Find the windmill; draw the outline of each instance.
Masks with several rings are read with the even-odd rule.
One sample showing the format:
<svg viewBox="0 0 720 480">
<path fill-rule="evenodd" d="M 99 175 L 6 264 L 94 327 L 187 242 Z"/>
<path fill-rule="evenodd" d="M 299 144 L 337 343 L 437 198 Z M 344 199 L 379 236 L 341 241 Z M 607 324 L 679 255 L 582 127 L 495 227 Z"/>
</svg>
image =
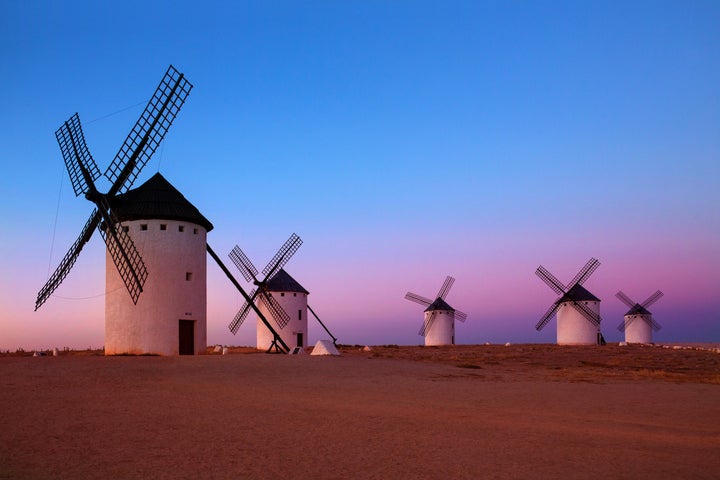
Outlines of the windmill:
<svg viewBox="0 0 720 480">
<path fill-rule="evenodd" d="M 604 340 L 600 331 L 601 318 L 599 312 L 599 306 L 600 300 L 585 289 L 582 285 L 598 267 L 600 263 L 597 259 L 591 258 L 572 280 L 566 286 L 544 267 L 540 265 L 535 273 L 542 280 L 560 297 L 556 300 L 536 324 L 535 329 L 540 331 L 547 325 L 553 315 L 557 312 L 557 343 L 561 345 L 604 344 Z"/>
<path fill-rule="evenodd" d="M 137 305 L 148 277 L 148 269 L 132 237 L 129 226 L 123 222 L 127 212 L 119 206 L 128 195 L 132 197 L 131 187 L 163 139 L 193 87 L 182 74 L 170 65 L 144 110 L 126 138 L 104 175 L 111 184 L 106 193 L 101 193 L 94 182 L 102 175 L 87 147 L 78 113 L 73 114 L 55 133 L 76 196 L 84 195 L 95 207 L 77 239 L 38 294 L 34 310 L 42 306 L 67 276 L 79 256 L 81 251 L 97 229 L 106 244 L 108 264 L 112 263 L 115 268 L 107 268 L 109 283 L 111 270 L 119 280 L 121 287 L 129 293 L 129 304 Z M 107 324 L 108 316 L 113 317 L 117 309 L 114 304 L 108 305 L 106 297 L 106 341 L 108 337 Z M 144 344 L 142 338 L 135 343 Z M 118 307 L 121 311 L 126 307 Z"/>
<path fill-rule="evenodd" d="M 235 335 L 252 308 L 258 313 L 257 332 L 257 348 L 270 350 L 277 347 L 277 342 L 280 341 L 290 348 L 303 348 L 307 346 L 308 326 L 308 309 L 312 313 L 328 334 L 333 338 L 334 343 L 336 339 L 307 303 L 308 291 L 283 269 L 286 264 L 302 244 L 302 240 L 296 234 L 292 234 L 262 271 L 262 279 L 258 278 L 259 271 L 237 244 L 228 255 L 247 281 L 253 283 L 255 287 L 246 298 L 245 302 L 229 325 L 231 332 Z M 293 313 L 292 318 L 287 312 Z M 266 320 L 271 318 L 272 322 Z"/>
<path fill-rule="evenodd" d="M 454 321 L 457 320 L 464 322 L 468 316 L 464 313 L 455 309 L 448 304 L 445 299 L 455 281 L 455 277 L 447 276 L 434 301 L 413 293 L 409 292 L 405 295 L 406 299 L 427 307 L 424 312 L 424 322 L 418 334 L 425 337 L 425 346 L 442 345 L 451 345 L 455 344 L 454 326 Z"/>
<path fill-rule="evenodd" d="M 625 333 L 625 341 L 628 343 L 652 343 L 652 332 L 660 330 L 661 326 L 654 320 L 652 314 L 647 308 L 653 304 L 664 295 L 659 289 L 642 303 L 636 303 L 621 291 L 616 292 L 616 296 L 631 309 L 625 313 L 623 322 L 618 326 L 618 330 Z"/>
</svg>

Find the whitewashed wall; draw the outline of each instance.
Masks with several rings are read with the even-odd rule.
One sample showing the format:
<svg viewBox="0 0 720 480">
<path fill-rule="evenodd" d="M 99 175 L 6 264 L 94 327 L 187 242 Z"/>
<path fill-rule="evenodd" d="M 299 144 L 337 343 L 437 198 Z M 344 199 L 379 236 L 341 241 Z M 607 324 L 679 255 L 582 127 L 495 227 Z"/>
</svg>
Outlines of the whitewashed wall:
<svg viewBox="0 0 720 480">
<path fill-rule="evenodd" d="M 202 226 L 187 222 L 168 220 L 136 220 L 124 222 L 148 270 L 148 276 L 137 305 L 134 304 L 109 254 L 106 253 L 105 354 L 144 354 L 177 355 L 179 351 L 179 320 L 190 320 L 195 322 L 194 344 L 196 354 L 205 352 L 207 340 L 207 282 L 206 231 Z M 147 230 L 142 230 L 141 225 L 147 225 Z M 166 229 L 162 230 L 160 225 L 165 225 Z"/>
</svg>

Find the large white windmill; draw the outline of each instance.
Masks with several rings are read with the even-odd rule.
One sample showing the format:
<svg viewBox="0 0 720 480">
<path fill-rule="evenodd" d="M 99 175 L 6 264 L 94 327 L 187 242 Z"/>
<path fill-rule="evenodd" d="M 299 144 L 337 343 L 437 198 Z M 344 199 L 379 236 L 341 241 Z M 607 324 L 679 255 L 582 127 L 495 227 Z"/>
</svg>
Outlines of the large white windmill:
<svg viewBox="0 0 720 480">
<path fill-rule="evenodd" d="M 597 268 L 600 263 L 597 259 L 591 258 L 572 280 L 566 286 L 548 271 L 545 267 L 541 266 L 535 272 L 555 293 L 561 295 L 550 307 L 537 323 L 535 328 L 539 331 L 547 325 L 553 315 L 557 312 L 557 345 L 580 345 L 605 344 L 604 339 L 600 331 L 600 300 L 586 289 L 582 285 Z"/>
<path fill-rule="evenodd" d="M 455 280 L 452 276 L 447 276 L 434 301 L 413 293 L 409 292 L 405 295 L 406 299 L 420 304 L 427 307 L 424 311 L 424 319 L 422 327 L 418 333 L 425 338 L 425 346 L 451 345 L 455 344 L 455 319 L 463 322 L 468 318 L 466 314 L 450 306 L 445 300 Z"/>
<path fill-rule="evenodd" d="M 618 330 L 625 333 L 625 343 L 652 343 L 652 338 L 653 330 L 658 331 L 661 327 L 653 318 L 652 314 L 647 308 L 664 295 L 659 289 L 642 303 L 636 303 L 621 291 L 617 292 L 616 297 L 626 304 L 630 309 L 624 316 L 623 322 L 618 326 Z"/>
<path fill-rule="evenodd" d="M 158 354 L 198 353 L 204 351 L 206 339 L 205 234 L 213 226 L 163 178 L 157 175 L 136 190 L 130 190 L 134 182 L 164 137 L 192 88 L 186 78 L 171 65 L 139 118 L 104 175 L 112 184 L 106 193 L 100 193 L 94 183 L 101 175 L 86 144 L 77 112 L 55 132 L 76 196 L 82 194 L 96 206 L 79 236 L 38 295 L 35 306 L 36 310 L 47 300 L 63 281 L 76 261 L 82 249 L 97 228 L 106 244 L 106 330 L 105 353 Z"/>
</svg>

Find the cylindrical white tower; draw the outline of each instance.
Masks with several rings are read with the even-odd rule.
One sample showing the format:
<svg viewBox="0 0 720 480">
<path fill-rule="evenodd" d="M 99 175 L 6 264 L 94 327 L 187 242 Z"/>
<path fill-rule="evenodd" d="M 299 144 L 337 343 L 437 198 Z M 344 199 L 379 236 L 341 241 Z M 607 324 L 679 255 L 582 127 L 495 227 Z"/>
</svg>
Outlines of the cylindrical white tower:
<svg viewBox="0 0 720 480">
<path fill-rule="evenodd" d="M 110 256 L 106 253 L 105 354 L 147 354 L 170 355 L 204 353 L 207 341 L 206 233 L 214 227 L 189 201 L 158 173 L 141 186 L 118 197 L 114 209 L 123 226 L 131 237 L 145 264 L 149 275 L 136 305 L 132 301 Z"/>
<path fill-rule="evenodd" d="M 652 343 L 652 317 L 649 312 L 645 314 L 639 313 L 629 313 L 624 316 L 624 321 L 625 343 Z"/>
<path fill-rule="evenodd" d="M 434 310 L 430 311 L 426 310 L 424 314 L 425 325 L 427 325 L 431 315 L 433 318 L 431 323 L 425 332 L 425 346 L 453 345 L 455 343 L 454 320 L 454 310 Z"/>
<path fill-rule="evenodd" d="M 290 321 L 282 328 L 278 325 L 262 301 L 257 302 L 258 308 L 289 348 L 299 347 L 304 348 L 308 343 L 307 295 L 310 293 L 285 271 L 281 269 L 266 283 L 266 290 L 288 315 Z M 261 350 L 267 350 L 271 347 L 274 336 L 258 317 L 257 322 L 257 348 Z"/>
<path fill-rule="evenodd" d="M 557 311 L 557 345 L 593 345 L 598 344 L 600 329 L 600 325 L 595 325 L 583 315 L 573 303 L 575 302 L 580 303 L 589 310 L 599 316 L 600 312 L 600 300 L 580 285 L 576 285 L 566 293 L 567 301 L 561 303 Z"/>
</svg>

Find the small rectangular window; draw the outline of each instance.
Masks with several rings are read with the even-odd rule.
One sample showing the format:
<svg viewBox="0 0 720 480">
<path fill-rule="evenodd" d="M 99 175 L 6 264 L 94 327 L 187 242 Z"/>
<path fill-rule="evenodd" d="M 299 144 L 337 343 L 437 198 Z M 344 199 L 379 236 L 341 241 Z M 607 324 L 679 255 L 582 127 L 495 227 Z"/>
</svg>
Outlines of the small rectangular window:
<svg viewBox="0 0 720 480">
<path fill-rule="evenodd" d="M 184 226 L 180 225 L 179 227 L 178 225 L 178 231 L 180 232 L 184 232 Z"/>
<path fill-rule="evenodd" d="M 294 292 L 293 295 L 295 298 L 297 295 L 297 293 Z"/>
<path fill-rule="evenodd" d="M 160 224 L 160 230 L 164 231 L 167 230 L 167 225 L 165 224 Z"/>
<path fill-rule="evenodd" d="M 283 296 L 284 298 L 285 293 L 283 292 L 281 292 L 281 296 Z"/>
<path fill-rule="evenodd" d="M 129 233 L 129 226 L 123 226 L 122 228 L 123 232 L 127 233 L 128 231 Z"/>
<path fill-rule="evenodd" d="M 146 224 L 141 224 L 140 227 L 141 230 L 144 231 L 148 230 L 148 225 Z"/>
<path fill-rule="evenodd" d="M 186 281 L 191 281 L 192 279 L 192 272 L 186 272 Z"/>
<path fill-rule="evenodd" d="M 197 234 L 198 233 L 198 229 L 196 228 L 193 229 L 193 234 Z"/>
<path fill-rule="evenodd" d="M 302 320 L 302 310 L 298 310 L 298 320 Z"/>
</svg>

